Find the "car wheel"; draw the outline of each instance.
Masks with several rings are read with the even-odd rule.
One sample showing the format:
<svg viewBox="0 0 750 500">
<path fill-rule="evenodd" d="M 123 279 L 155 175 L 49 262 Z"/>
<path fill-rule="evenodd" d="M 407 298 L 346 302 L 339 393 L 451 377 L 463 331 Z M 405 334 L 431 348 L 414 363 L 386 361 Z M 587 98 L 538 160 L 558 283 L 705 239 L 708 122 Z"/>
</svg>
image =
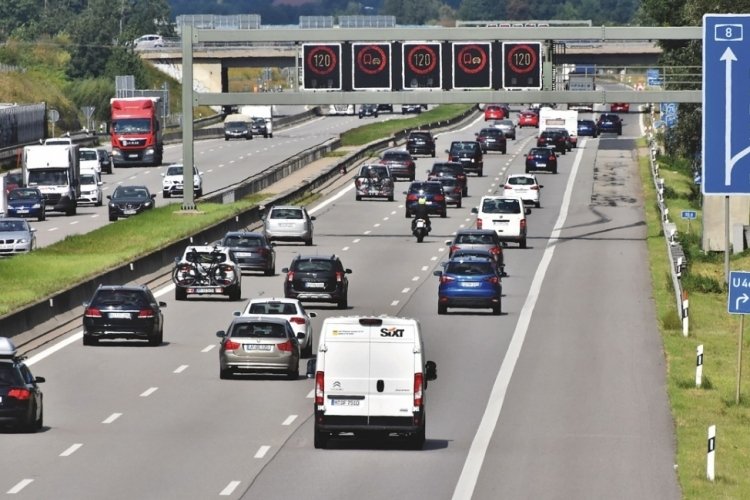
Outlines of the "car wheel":
<svg viewBox="0 0 750 500">
<path fill-rule="evenodd" d="M 535 208 L 540 208 L 541 204 L 540 206 L 540 201 L 536 201 L 538 202 L 535 202 Z"/>
<path fill-rule="evenodd" d="M 45 221 L 46 217 L 47 216 L 43 213 L 39 215 L 38 220 L 39 222 L 44 221 Z"/>
<path fill-rule="evenodd" d="M 305 245 L 307 246 L 311 246 L 313 245 L 313 241 L 311 237 L 310 239 L 305 241 Z"/>
<path fill-rule="evenodd" d="M 157 336 L 153 337 L 154 338 L 149 339 L 149 345 L 155 347 L 161 345 L 163 341 L 163 332 L 160 331 Z"/>
<path fill-rule="evenodd" d="M 314 433 L 314 447 L 317 449 L 326 449 L 328 445 L 328 441 L 330 437 L 330 434 L 319 430 L 315 426 Z"/>
<path fill-rule="evenodd" d="M 169 192 L 163 191 L 163 198 L 170 198 L 170 196 L 171 196 Z"/>
<path fill-rule="evenodd" d="M 187 299 L 187 291 L 183 288 L 179 286 L 175 287 L 175 300 L 178 301 L 183 301 Z"/>
<path fill-rule="evenodd" d="M 103 204 L 103 200 L 101 199 L 99 199 L 96 204 L 96 206 L 102 206 Z"/>
<path fill-rule="evenodd" d="M 478 177 L 483 177 L 483 169 L 480 169 L 477 174 Z"/>
<path fill-rule="evenodd" d="M 389 202 L 393 202 L 394 201 L 394 197 L 392 195 L 387 198 L 387 199 Z"/>
<path fill-rule="evenodd" d="M 355 198 L 356 201 L 361 201 L 362 197 L 360 195 L 356 195 Z"/>
<path fill-rule="evenodd" d="M 495 305 L 493 305 L 492 309 L 493 315 L 501 315 L 502 313 L 502 311 L 501 304 L 499 303 Z"/>
<path fill-rule="evenodd" d="M 447 306 L 443 304 L 438 304 L 438 314 L 441 315 L 446 314 L 447 312 Z"/>
<path fill-rule="evenodd" d="M 201 188 L 200 190 L 196 191 L 195 196 L 197 197 L 201 197 L 203 194 L 203 192 Z"/>
<path fill-rule="evenodd" d="M 464 197 L 468 196 L 468 187 L 467 187 L 462 190 L 462 196 Z"/>
<path fill-rule="evenodd" d="M 341 309 L 347 309 L 348 307 L 348 298 L 347 296 L 343 296 L 338 302 L 338 308 Z"/>
<path fill-rule="evenodd" d="M 502 150 L 502 154 L 507 154 L 507 148 Z"/>
<path fill-rule="evenodd" d="M 36 429 L 34 430 L 41 430 L 44 424 L 44 420 L 43 407 L 40 411 L 39 417 L 36 421 L 36 425 L 35 423 Z"/>
<path fill-rule="evenodd" d="M 297 380 L 299 377 L 299 369 L 298 367 L 289 371 L 287 374 L 287 378 L 290 380 Z"/>
<path fill-rule="evenodd" d="M 435 151 L 432 151 L 431 153 L 431 157 L 434 158 L 435 158 L 436 155 Z"/>
<path fill-rule="evenodd" d="M 112 222 L 117 221 L 117 216 L 113 216 L 111 214 L 109 217 L 109 221 Z"/>
<path fill-rule="evenodd" d="M 273 276 L 276 274 L 275 270 L 275 266 L 273 267 L 265 270 L 264 273 L 267 276 Z"/>
<path fill-rule="evenodd" d="M 304 358 L 308 358 L 312 357 L 313 353 L 313 340 L 312 335 L 310 339 L 309 339 L 307 347 L 303 350 L 302 357 Z"/>
<path fill-rule="evenodd" d="M 524 238 L 520 240 L 520 245 L 519 243 L 520 248 L 525 249 L 527 248 L 527 242 L 525 236 Z"/>
<path fill-rule="evenodd" d="M 459 200 L 456 205 L 456 208 L 462 208 L 462 200 Z"/>
<path fill-rule="evenodd" d="M 220 369 L 220 373 L 219 375 L 222 380 L 232 379 L 233 378 L 233 374 L 231 370 L 227 369 Z"/>
<path fill-rule="evenodd" d="M 530 173 L 530 170 L 529 169 L 525 169 L 525 173 L 528 174 Z"/>
<path fill-rule="evenodd" d="M 410 214 L 408 210 L 406 210 L 404 215 L 406 219 L 407 218 L 410 218 Z"/>
<path fill-rule="evenodd" d="M 553 174 L 557 174 L 558 172 L 557 168 L 556 168 L 553 170 Z"/>
<path fill-rule="evenodd" d="M 84 334 L 83 337 L 83 345 L 86 346 L 93 346 L 98 344 L 98 339 L 94 338 L 93 336 Z"/>
<path fill-rule="evenodd" d="M 20 432 L 28 433 L 32 433 L 36 432 L 37 428 L 37 422 L 35 417 L 36 409 L 35 407 L 28 418 L 23 421 L 19 422 L 16 429 Z"/>
<path fill-rule="evenodd" d="M 241 300 L 241 288 L 240 286 L 236 286 L 231 290 L 228 296 L 230 301 L 231 300 L 233 301 L 237 301 Z"/>
</svg>

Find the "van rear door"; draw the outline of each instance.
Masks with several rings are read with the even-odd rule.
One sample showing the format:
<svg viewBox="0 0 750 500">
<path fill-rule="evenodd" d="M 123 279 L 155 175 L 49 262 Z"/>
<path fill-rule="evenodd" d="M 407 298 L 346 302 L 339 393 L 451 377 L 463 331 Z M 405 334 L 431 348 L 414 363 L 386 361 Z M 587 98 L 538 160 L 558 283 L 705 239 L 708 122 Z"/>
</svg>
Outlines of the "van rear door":
<svg viewBox="0 0 750 500">
<path fill-rule="evenodd" d="M 381 327 L 373 327 L 371 334 L 370 363 L 369 411 L 370 425 L 406 424 L 392 419 L 381 419 L 377 417 L 404 417 L 409 419 L 413 418 L 414 400 L 414 373 L 422 371 L 417 360 L 422 356 L 418 351 L 418 344 L 415 340 L 416 330 L 414 323 L 393 322 L 385 321 Z"/>
<path fill-rule="evenodd" d="M 325 376 L 324 387 L 326 416 L 362 417 L 351 423 L 366 424 L 370 401 L 368 396 L 370 344 L 369 340 L 371 328 L 357 323 L 343 323 L 338 325 L 331 325 L 325 339 Z"/>
</svg>

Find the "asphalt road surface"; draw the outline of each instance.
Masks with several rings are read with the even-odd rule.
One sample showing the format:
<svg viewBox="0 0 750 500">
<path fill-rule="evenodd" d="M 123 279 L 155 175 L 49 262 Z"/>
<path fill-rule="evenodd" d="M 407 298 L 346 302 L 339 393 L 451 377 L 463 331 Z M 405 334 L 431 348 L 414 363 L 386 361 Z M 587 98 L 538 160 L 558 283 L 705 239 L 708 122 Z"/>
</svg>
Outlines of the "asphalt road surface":
<svg viewBox="0 0 750 500">
<path fill-rule="evenodd" d="M 434 218 L 433 231 L 422 244 L 417 244 L 404 217 L 403 201 L 356 201 L 349 183 L 315 205 L 315 245 L 278 244 L 277 270 L 298 254 L 338 254 L 351 270 L 348 311 L 313 304 L 315 333 L 326 316 L 388 314 L 419 318 L 425 337 L 427 358 L 437 362 L 438 378 L 427 390 L 427 442 L 424 451 L 408 451 L 399 441 L 333 440 L 329 450 L 313 449 L 312 380 L 258 375 L 220 381 L 215 332 L 226 327 L 232 316 L 250 297 L 282 295 L 284 276 L 245 275 L 241 303 L 217 297 L 175 302 L 172 284 L 155 288 L 165 302 L 165 344 L 156 348 L 124 342 L 84 348 L 77 328 L 59 344 L 37 350 L 29 360 L 35 375 L 45 376 L 45 427 L 39 434 L 1 434 L 0 492 L 31 499 L 185 499 L 230 498 L 383 499 L 406 498 L 669 499 L 681 497 L 674 470 L 674 432 L 666 395 L 664 362 L 650 290 L 642 196 L 633 151 L 638 115 L 629 114 L 623 137 L 586 138 L 578 149 L 560 157 L 560 174 L 542 174 L 542 205 L 529 216 L 529 248 L 507 247 L 502 316 L 492 316 L 489 310 L 452 310 L 446 315 L 437 316 L 437 279 L 431 274 L 447 256 L 446 242 L 457 229 L 474 225 L 470 211 L 482 194 L 500 191 L 505 173 L 523 171 L 523 161 L 537 131 L 520 129 L 507 154 L 485 155 L 485 178 L 469 178 L 469 193 L 462 209 L 450 208 L 446 219 Z M 240 143 L 220 143 L 205 158 L 222 156 L 222 174 L 236 167 L 227 162 L 239 156 Z M 478 121 L 465 129 L 440 135 L 437 149 L 442 152 L 452 139 L 471 139 L 484 122 Z M 434 160 L 419 158 L 417 172 L 424 172 Z"/>
</svg>

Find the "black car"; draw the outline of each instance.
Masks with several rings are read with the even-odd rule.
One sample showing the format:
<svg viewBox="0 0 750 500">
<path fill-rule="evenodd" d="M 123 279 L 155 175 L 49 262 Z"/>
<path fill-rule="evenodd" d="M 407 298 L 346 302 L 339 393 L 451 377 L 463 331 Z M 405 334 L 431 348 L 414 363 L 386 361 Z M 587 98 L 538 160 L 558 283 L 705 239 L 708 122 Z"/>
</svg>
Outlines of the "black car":
<svg viewBox="0 0 750 500">
<path fill-rule="evenodd" d="M 476 134 L 477 140 L 481 146 L 482 152 L 486 153 L 489 151 L 498 151 L 503 154 L 507 154 L 507 138 L 503 130 L 493 127 L 487 127 L 482 129 Z"/>
<path fill-rule="evenodd" d="M 447 217 L 447 207 L 445 194 L 442 184 L 437 181 L 417 181 L 411 183 L 408 191 L 403 193 L 406 194 L 405 213 L 406 218 L 412 217 L 420 198 L 425 198 L 429 214 L 436 214 L 443 218 Z"/>
<path fill-rule="evenodd" d="M 364 104 L 359 107 L 358 114 L 360 119 L 367 116 L 378 117 L 378 106 L 374 104 Z"/>
<path fill-rule="evenodd" d="M 554 150 L 565 155 L 568 149 L 568 146 L 566 138 L 563 134 L 561 129 L 546 129 L 537 137 L 537 147 L 552 147 L 556 149 Z"/>
<path fill-rule="evenodd" d="M 38 221 L 44 221 L 46 217 L 46 202 L 44 197 L 40 190 L 36 188 L 17 188 L 10 191 L 7 196 L 7 206 L 6 211 L 8 217 L 36 217 Z"/>
<path fill-rule="evenodd" d="M 597 125 L 597 129 L 599 134 L 606 133 L 615 133 L 618 135 L 622 135 L 622 120 L 619 115 L 610 113 L 605 113 L 600 115 L 596 123 Z"/>
<path fill-rule="evenodd" d="M 251 133 L 253 136 L 258 135 L 258 136 L 262 135 L 264 138 L 268 138 L 269 134 L 266 122 L 264 118 L 257 117 L 252 119 L 251 126 Z"/>
<path fill-rule="evenodd" d="M 268 241 L 263 233 L 257 232 L 251 232 L 238 231 L 234 232 L 228 232 L 219 242 L 220 246 L 228 247 L 233 252 L 237 262 L 243 271 L 263 271 L 265 275 L 270 276 L 275 275 L 275 256 L 274 243 Z"/>
<path fill-rule="evenodd" d="M 153 208 L 155 205 L 156 194 L 151 194 L 146 186 L 140 185 L 120 185 L 115 190 L 112 195 L 107 195 L 109 216 L 109 221 L 115 221 L 121 217 L 128 217 Z"/>
<path fill-rule="evenodd" d="M 434 158 L 436 154 L 435 140 L 430 131 L 419 130 L 409 132 L 406 141 L 406 150 L 412 155 L 421 154 L 428 155 Z"/>
<path fill-rule="evenodd" d="M 43 395 L 38 385 L 46 380 L 42 377 L 34 377 L 17 352 L 13 342 L 8 338 L 0 337 L 0 425 L 9 426 L 15 430 L 34 433 L 43 427 Z"/>
<path fill-rule="evenodd" d="M 147 340 L 150 345 L 157 346 L 163 342 L 163 315 L 161 308 L 166 306 L 166 302 L 158 302 L 148 287 L 144 285 L 127 286 L 123 285 L 100 285 L 94 293 L 90 301 L 84 303 L 83 328 L 83 345 L 95 345 L 102 339 L 134 339 Z"/>
<path fill-rule="evenodd" d="M 401 110 L 402 114 L 413 113 L 420 114 L 424 106 L 419 104 L 402 104 L 401 106 Z"/>
<path fill-rule="evenodd" d="M 477 141 L 452 141 L 450 148 L 446 151 L 448 154 L 448 160 L 462 163 L 466 172 L 475 172 L 480 178 L 483 174 L 483 156 L 481 144 Z"/>
<path fill-rule="evenodd" d="M 456 162 L 435 162 L 432 167 L 428 172 L 428 180 L 439 180 L 440 177 L 447 176 L 456 178 L 461 186 L 462 196 L 468 196 L 468 191 L 467 178 L 463 164 Z"/>
<path fill-rule="evenodd" d="M 97 155 L 99 160 L 101 171 L 106 173 L 111 174 L 113 170 L 112 163 L 112 159 L 110 153 L 106 149 L 102 148 L 97 148 Z"/>
<path fill-rule="evenodd" d="M 346 309 L 348 305 L 348 280 L 346 275 L 352 273 L 350 269 L 344 268 L 340 259 L 335 255 L 324 256 L 318 255 L 298 255 L 293 259 L 289 268 L 283 268 L 282 272 L 286 274 L 284 285 L 285 298 L 294 298 L 301 301 L 320 302 L 331 302 L 336 303 L 339 309 Z"/>
<path fill-rule="evenodd" d="M 388 112 L 393 113 L 393 105 L 391 104 L 378 104 L 377 107 L 377 111 L 379 112 L 383 112 L 387 111 Z"/>
<path fill-rule="evenodd" d="M 557 156 L 554 148 L 550 147 L 537 147 L 529 150 L 526 156 L 525 173 L 529 173 L 535 171 L 542 170 L 557 174 L 558 168 Z"/>
</svg>

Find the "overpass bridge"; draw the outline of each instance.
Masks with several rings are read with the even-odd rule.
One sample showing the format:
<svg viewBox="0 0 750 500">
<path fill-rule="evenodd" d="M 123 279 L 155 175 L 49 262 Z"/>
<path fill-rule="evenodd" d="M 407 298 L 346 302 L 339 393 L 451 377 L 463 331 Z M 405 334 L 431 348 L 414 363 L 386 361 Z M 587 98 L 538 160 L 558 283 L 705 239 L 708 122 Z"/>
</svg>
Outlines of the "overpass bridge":
<svg viewBox="0 0 750 500">
<path fill-rule="evenodd" d="M 202 92 L 229 92 L 229 82 L 228 73 L 231 68 L 291 68 L 298 74 L 300 51 L 299 44 L 281 42 L 261 44 L 230 42 L 205 42 L 193 45 L 193 73 L 195 90 Z M 556 66 L 576 64 L 594 65 L 609 72 L 617 72 L 631 68 L 655 67 L 662 52 L 655 42 L 649 41 L 576 41 L 556 45 L 552 63 Z M 179 39 L 167 40 L 165 46 L 139 50 L 141 58 L 149 61 L 161 71 L 177 79 L 182 81 L 182 47 Z"/>
</svg>

